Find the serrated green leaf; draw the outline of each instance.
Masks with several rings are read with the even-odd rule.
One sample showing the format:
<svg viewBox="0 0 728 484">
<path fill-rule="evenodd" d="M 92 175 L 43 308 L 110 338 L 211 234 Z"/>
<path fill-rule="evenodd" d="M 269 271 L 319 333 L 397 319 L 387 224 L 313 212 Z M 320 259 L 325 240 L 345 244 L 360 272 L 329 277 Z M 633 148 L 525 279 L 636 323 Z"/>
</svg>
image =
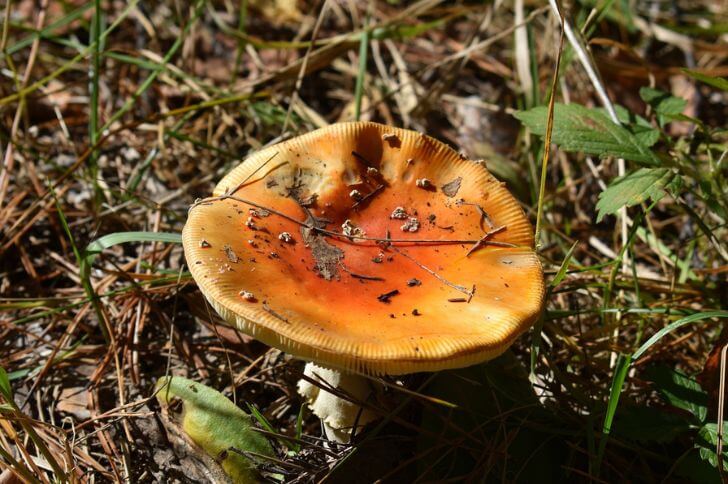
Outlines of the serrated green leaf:
<svg viewBox="0 0 728 484">
<path fill-rule="evenodd" d="M 708 396 L 697 381 L 675 370 L 661 366 L 649 368 L 645 373 L 646 378 L 653 382 L 657 391 L 666 402 L 675 407 L 688 411 L 696 418 L 698 422 L 704 422 L 707 415 L 707 410 Z"/>
<path fill-rule="evenodd" d="M 676 115 L 681 114 L 687 104 L 687 100 L 673 96 L 666 92 L 657 89 L 646 87 L 642 87 L 639 92 L 641 98 L 653 108 L 658 114 L 669 115 Z"/>
<path fill-rule="evenodd" d="M 242 455 L 238 452 L 248 452 L 252 455 L 273 457 L 273 450 L 265 437 L 253 429 L 253 420 L 250 416 L 219 392 L 197 382 L 181 377 L 165 377 L 158 380 L 156 387 L 158 391 L 156 397 L 162 407 L 166 409 L 171 418 L 173 413 L 176 422 L 191 440 L 213 459 L 217 460 L 228 475 L 236 482 L 258 482 L 255 458 Z M 174 402 L 181 402 L 181 408 Z"/>
<path fill-rule="evenodd" d="M 578 151 L 602 157 L 613 156 L 652 165 L 660 165 L 660 160 L 647 146 L 644 137 L 642 140 L 623 126 L 615 124 L 605 113 L 597 109 L 591 109 L 575 104 L 561 104 L 557 103 L 554 107 L 554 122 L 552 136 L 552 141 L 562 149 L 568 151 Z M 522 122 L 537 135 L 545 135 L 548 109 L 544 105 L 525 111 L 518 111 L 514 116 Z"/>
<path fill-rule="evenodd" d="M 699 72 L 686 69 L 682 69 L 686 74 L 695 79 L 716 88 L 720 89 L 724 91 L 728 91 L 728 79 L 706 75 Z"/>
<path fill-rule="evenodd" d="M 626 127 L 635 137 L 638 141 L 646 147 L 651 147 L 659 140 L 660 136 L 660 131 L 657 129 L 649 127 L 645 127 L 640 125 L 632 125 Z"/>
<path fill-rule="evenodd" d="M 708 462 L 714 467 L 718 468 L 718 457 L 716 452 L 718 437 L 718 425 L 715 423 L 706 423 L 698 432 L 698 437 L 696 440 L 696 447 L 699 449 L 701 458 Z M 724 446 L 723 455 L 723 467 L 728 469 L 728 446 Z"/>
<path fill-rule="evenodd" d="M 598 211 L 597 222 L 601 221 L 605 215 L 615 213 L 624 206 L 629 207 L 646 201 L 650 199 L 659 200 L 664 196 L 664 189 L 673 175 L 668 169 L 652 168 L 643 168 L 616 179 L 599 195 L 599 200 L 596 206 Z"/>
<path fill-rule="evenodd" d="M 621 409 L 614 423 L 614 434 L 632 440 L 640 442 L 652 442 L 665 443 L 670 442 L 682 434 L 691 429 L 690 423 L 680 416 L 653 408 L 632 406 Z"/>
<path fill-rule="evenodd" d="M 600 195 L 596 207 L 598 211 L 597 222 L 601 221 L 605 215 L 614 214 L 624 206 L 629 207 L 646 201 L 650 199 L 657 200 L 661 199 L 665 193 L 665 187 L 673 177 L 673 172 L 666 168 L 643 168 L 614 180 Z"/>
<path fill-rule="evenodd" d="M 619 105 L 614 106 L 618 119 L 624 126 L 628 130 L 634 135 L 636 139 L 646 147 L 650 147 L 656 143 L 660 137 L 660 130 L 654 128 L 648 120 L 634 113 Z M 599 108 L 599 111 L 607 114 L 606 110 Z"/>
</svg>

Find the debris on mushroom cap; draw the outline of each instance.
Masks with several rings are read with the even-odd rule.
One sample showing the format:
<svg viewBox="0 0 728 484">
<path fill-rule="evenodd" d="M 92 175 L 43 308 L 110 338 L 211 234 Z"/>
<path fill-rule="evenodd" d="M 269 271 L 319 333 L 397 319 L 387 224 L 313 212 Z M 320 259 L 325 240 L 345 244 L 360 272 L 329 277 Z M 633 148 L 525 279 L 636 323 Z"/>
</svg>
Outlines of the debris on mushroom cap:
<svg viewBox="0 0 728 484">
<path fill-rule="evenodd" d="M 395 289 L 388 292 L 381 294 L 377 297 L 378 301 L 385 303 L 390 303 L 392 297 L 397 295 L 400 294 L 400 290 Z"/>
<path fill-rule="evenodd" d="M 393 133 L 387 133 L 382 135 L 382 139 L 389 144 L 390 147 L 397 148 L 401 146 L 401 141 L 399 137 L 395 134 Z"/>
<path fill-rule="evenodd" d="M 399 228 L 404 232 L 408 232 L 413 233 L 419 231 L 420 225 L 419 220 L 415 217 L 411 217 Z"/>
<path fill-rule="evenodd" d="M 211 246 L 209 242 L 208 242 L 204 239 L 200 239 L 199 243 L 199 247 L 202 248 L 210 248 Z"/>
<path fill-rule="evenodd" d="M 244 299 L 248 301 L 253 301 L 256 299 L 255 298 L 254 294 L 250 292 L 245 290 L 241 290 L 239 293 L 240 296 Z"/>
<path fill-rule="evenodd" d="M 292 235 L 288 232 L 281 232 L 278 237 L 278 239 L 286 243 L 292 243 L 293 239 Z"/>
<path fill-rule="evenodd" d="M 360 200 L 362 197 L 362 195 L 360 191 L 355 189 L 349 193 L 350 198 L 354 199 L 355 200 Z"/>
<path fill-rule="evenodd" d="M 238 256 L 229 244 L 226 244 L 223 248 L 224 251 L 229 261 L 233 263 L 237 263 L 239 260 Z"/>
<path fill-rule="evenodd" d="M 441 190 L 446 196 L 451 198 L 457 195 L 458 190 L 459 191 L 462 181 L 462 177 L 457 177 L 451 181 L 441 186 Z"/>
<path fill-rule="evenodd" d="M 365 232 L 361 228 L 356 226 L 347 218 L 341 226 L 342 232 L 345 236 L 352 237 L 365 237 Z"/>
<path fill-rule="evenodd" d="M 544 287 L 540 263 L 532 248 L 534 230 L 517 202 L 484 167 L 461 158 L 444 144 L 415 132 L 365 122 L 337 124 L 258 151 L 221 180 L 211 197 L 190 209 L 182 238 L 190 272 L 206 297 L 226 321 L 263 342 L 299 357 L 332 367 L 377 374 L 399 374 L 465 366 L 492 358 L 501 353 L 537 319 L 542 307 Z M 225 251 L 204 249 L 200 239 L 218 249 L 228 245 L 240 262 L 234 264 Z M 350 197 L 353 182 L 366 197 L 366 203 L 355 204 Z M 402 233 L 401 228 L 411 218 L 418 219 L 417 233 Z M 238 230 L 250 216 L 261 228 L 257 231 Z M 283 246 L 279 237 L 285 232 L 301 242 Z M 255 294 L 256 303 L 242 299 L 239 288 Z M 275 154 L 288 162 L 274 166 L 266 162 Z M 395 148 L 382 135 L 395 133 L 399 142 Z M 269 211 L 263 223 L 250 209 Z M 428 180 L 433 188 L 421 189 L 414 180 Z M 368 176 L 370 167 L 377 167 L 376 184 Z M 225 187 L 239 187 L 233 195 L 225 193 Z"/>
<path fill-rule="evenodd" d="M 367 167 L 367 174 L 371 176 L 375 176 L 379 174 L 379 171 L 374 167 Z"/>
<path fill-rule="evenodd" d="M 397 206 L 392 212 L 390 216 L 391 219 L 395 219 L 404 220 L 408 218 L 408 215 L 406 211 L 403 207 Z"/>
<path fill-rule="evenodd" d="M 254 217 L 248 217 L 248 218 L 245 223 L 246 227 L 247 227 L 252 230 L 257 230 L 258 228 L 253 218 Z"/>
<path fill-rule="evenodd" d="M 271 213 L 267 210 L 259 208 L 253 208 L 249 209 L 249 214 L 253 217 L 260 218 L 264 218 L 270 216 Z"/>
<path fill-rule="evenodd" d="M 426 178 L 421 178 L 416 180 L 416 186 L 423 189 L 433 189 L 434 187 L 433 183 L 430 180 Z"/>
</svg>

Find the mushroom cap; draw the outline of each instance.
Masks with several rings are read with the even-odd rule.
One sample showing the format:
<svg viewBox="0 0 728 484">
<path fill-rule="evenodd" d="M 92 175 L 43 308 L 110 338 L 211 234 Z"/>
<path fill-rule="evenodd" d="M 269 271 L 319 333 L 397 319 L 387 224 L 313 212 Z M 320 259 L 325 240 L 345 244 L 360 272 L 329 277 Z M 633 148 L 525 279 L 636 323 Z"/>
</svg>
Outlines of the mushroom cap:
<svg viewBox="0 0 728 484">
<path fill-rule="evenodd" d="M 375 374 L 400 374 L 463 367 L 499 356 L 538 319 L 543 303 L 544 287 L 542 268 L 533 248 L 533 228 L 516 200 L 482 163 L 465 159 L 446 145 L 420 133 L 367 122 L 337 124 L 282 142 L 253 154 L 223 178 L 211 197 L 192 206 L 183 233 L 184 250 L 192 275 L 209 302 L 226 321 L 255 338 L 299 358 L 344 370 Z M 473 247 L 489 231 L 484 245 Z"/>
</svg>

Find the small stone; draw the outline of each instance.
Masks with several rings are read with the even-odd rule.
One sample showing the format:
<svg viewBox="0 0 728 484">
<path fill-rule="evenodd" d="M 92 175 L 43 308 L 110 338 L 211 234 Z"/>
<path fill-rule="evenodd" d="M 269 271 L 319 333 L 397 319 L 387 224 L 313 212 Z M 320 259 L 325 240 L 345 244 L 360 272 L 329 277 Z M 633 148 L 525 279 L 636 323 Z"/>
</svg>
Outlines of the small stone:
<svg viewBox="0 0 728 484">
<path fill-rule="evenodd" d="M 434 187 L 433 183 L 428 179 L 426 178 L 416 179 L 416 186 L 423 189 L 428 190 L 433 189 Z"/>
<path fill-rule="evenodd" d="M 204 239 L 201 239 L 199 243 L 199 247 L 202 248 L 210 248 L 211 246 L 211 244 Z"/>
<path fill-rule="evenodd" d="M 255 297 L 253 293 L 250 292 L 245 290 L 241 290 L 239 293 L 240 296 L 247 301 L 255 301 Z"/>
<path fill-rule="evenodd" d="M 404 232 L 406 232 L 413 233 L 418 231 L 420 227 L 420 224 L 418 219 L 414 217 L 410 217 L 405 224 L 404 224 L 399 228 Z"/>
<path fill-rule="evenodd" d="M 412 315 L 416 316 L 420 316 L 421 314 L 418 309 L 417 310 L 416 308 L 412 310 Z"/>
<path fill-rule="evenodd" d="M 233 263 L 238 263 L 239 259 L 237 255 L 229 244 L 226 244 L 223 249 L 229 261 Z"/>
<path fill-rule="evenodd" d="M 372 262 L 376 263 L 378 264 L 383 262 L 384 258 L 384 254 L 380 252 L 376 257 L 372 258 Z"/>
<path fill-rule="evenodd" d="M 421 285 L 421 281 L 415 278 L 411 278 L 413 279 L 408 280 L 407 285 L 410 287 L 419 286 Z"/>
<path fill-rule="evenodd" d="M 271 214 L 268 210 L 255 208 L 250 208 L 249 211 L 250 216 L 257 218 L 263 218 L 267 217 Z"/>
<path fill-rule="evenodd" d="M 255 248 L 258 246 L 255 240 L 251 239 L 247 240 L 248 244 Z"/>
<path fill-rule="evenodd" d="M 395 219 L 404 220 L 408 218 L 408 215 L 406 211 L 403 207 L 397 206 L 393 211 L 390 216 L 390 219 Z"/>
<path fill-rule="evenodd" d="M 378 169 L 374 167 L 368 167 L 367 170 L 367 174 L 370 176 L 377 176 L 379 173 Z"/>
<path fill-rule="evenodd" d="M 292 235 L 290 233 L 286 232 L 281 232 L 278 237 L 278 239 L 285 243 L 293 243 L 294 240 Z"/>
<path fill-rule="evenodd" d="M 361 237 L 365 236 L 365 232 L 360 228 L 354 225 L 348 218 L 341 226 L 343 235 L 350 237 Z"/>
<path fill-rule="evenodd" d="M 360 191 L 355 189 L 349 193 L 350 198 L 357 200 L 357 201 L 362 199 L 362 195 Z"/>
<path fill-rule="evenodd" d="M 253 217 L 248 217 L 248 218 L 245 223 L 246 227 L 247 227 L 252 230 L 257 230 L 258 228 L 254 221 Z"/>
</svg>

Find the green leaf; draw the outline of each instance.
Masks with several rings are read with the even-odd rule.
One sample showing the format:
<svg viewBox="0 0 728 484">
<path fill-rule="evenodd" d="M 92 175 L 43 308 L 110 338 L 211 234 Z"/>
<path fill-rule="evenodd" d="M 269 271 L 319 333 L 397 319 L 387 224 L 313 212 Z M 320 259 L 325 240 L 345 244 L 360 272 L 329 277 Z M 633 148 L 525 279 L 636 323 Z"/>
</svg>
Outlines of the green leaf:
<svg viewBox="0 0 728 484">
<path fill-rule="evenodd" d="M 218 391 L 188 379 L 180 377 L 165 377 L 158 380 L 156 397 L 160 404 L 166 411 L 173 423 L 179 425 L 186 435 L 210 457 L 218 462 L 234 482 L 259 482 L 256 467 L 258 460 L 253 455 L 274 457 L 274 453 L 267 439 L 261 434 L 255 431 L 252 418 Z M 239 452 L 250 452 L 251 457 L 243 455 Z"/>
<path fill-rule="evenodd" d="M 728 79 L 706 75 L 699 72 L 686 69 L 682 69 L 686 74 L 695 79 L 711 86 L 719 89 L 724 91 L 728 91 Z"/>
<path fill-rule="evenodd" d="M 654 109 L 656 113 L 664 115 L 677 115 L 681 114 L 687 104 L 686 100 L 681 98 L 675 97 L 666 92 L 660 90 L 647 87 L 642 87 L 639 92 L 642 99 Z"/>
<path fill-rule="evenodd" d="M 4 368 L 0 366 L 0 393 L 8 402 L 12 401 L 12 391 L 9 379 L 7 374 Z"/>
<path fill-rule="evenodd" d="M 699 450 L 701 458 L 709 463 L 714 467 L 718 468 L 718 457 L 716 452 L 718 437 L 718 427 L 717 423 L 707 423 L 699 430 L 697 439 L 696 440 L 696 446 Z M 728 445 L 724 445 L 723 456 L 723 467 L 728 469 Z"/>
<path fill-rule="evenodd" d="M 660 165 L 660 160 L 646 145 L 646 140 L 642 140 L 623 126 L 615 124 L 605 113 L 597 109 L 591 109 L 575 104 L 561 104 L 557 103 L 554 107 L 554 122 L 552 136 L 552 141 L 566 151 L 578 151 L 602 157 L 613 156 L 652 165 Z M 545 135 L 548 109 L 544 106 L 539 106 L 526 111 L 519 111 L 514 116 L 522 122 L 537 135 Z M 654 137 L 652 133 L 648 136 Z"/>
<path fill-rule="evenodd" d="M 615 420 L 613 433 L 617 436 L 640 442 L 649 442 L 668 443 L 691 429 L 690 423 L 680 416 L 653 408 L 641 406 L 630 406 L 622 409 Z"/>
<path fill-rule="evenodd" d="M 634 113 L 619 105 L 614 106 L 618 120 L 634 135 L 636 139 L 646 147 L 650 147 L 656 143 L 660 137 L 660 130 L 655 128 L 648 120 Z M 599 108 L 598 111 L 607 114 L 606 110 Z"/>
<path fill-rule="evenodd" d="M 596 206 L 598 211 L 597 222 L 601 221 L 605 215 L 615 213 L 624 206 L 632 206 L 646 201 L 650 199 L 658 200 L 663 197 L 665 193 L 664 189 L 674 175 L 670 169 L 664 168 L 641 168 L 636 171 L 614 180 L 599 196 L 599 200 Z"/>
<path fill-rule="evenodd" d="M 666 402 L 675 407 L 688 411 L 701 423 L 705 421 L 707 414 L 707 410 L 708 396 L 697 381 L 675 370 L 665 367 L 654 367 L 647 369 L 645 376 L 655 384 L 655 388 Z"/>
</svg>

